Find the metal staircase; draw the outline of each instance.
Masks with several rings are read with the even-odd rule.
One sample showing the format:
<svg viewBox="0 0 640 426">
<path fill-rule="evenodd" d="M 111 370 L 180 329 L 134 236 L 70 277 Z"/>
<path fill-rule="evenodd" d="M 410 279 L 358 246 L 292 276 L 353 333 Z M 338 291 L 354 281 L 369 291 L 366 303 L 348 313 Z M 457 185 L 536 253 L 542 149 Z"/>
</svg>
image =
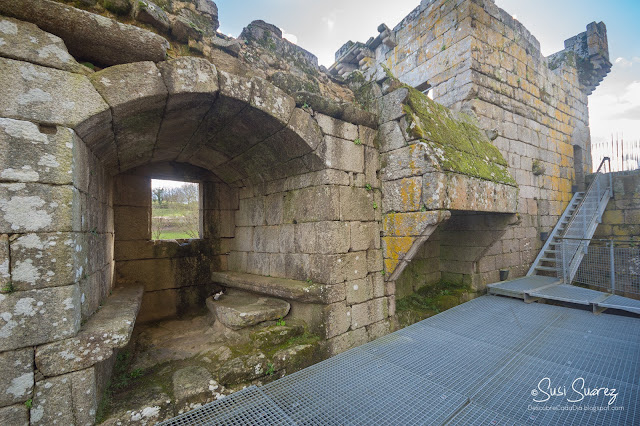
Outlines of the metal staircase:
<svg viewBox="0 0 640 426">
<path fill-rule="evenodd" d="M 610 172 L 610 160 L 606 156 L 602 161 L 587 191 L 575 193 L 572 199 L 558 222 L 547 239 L 543 247 L 528 272 L 526 276 L 547 275 L 554 274 L 567 285 L 571 283 L 584 256 L 587 252 L 590 241 L 601 219 L 608 202 L 612 195 L 612 182 L 611 173 L 604 174 L 604 166 L 607 162 Z"/>
</svg>

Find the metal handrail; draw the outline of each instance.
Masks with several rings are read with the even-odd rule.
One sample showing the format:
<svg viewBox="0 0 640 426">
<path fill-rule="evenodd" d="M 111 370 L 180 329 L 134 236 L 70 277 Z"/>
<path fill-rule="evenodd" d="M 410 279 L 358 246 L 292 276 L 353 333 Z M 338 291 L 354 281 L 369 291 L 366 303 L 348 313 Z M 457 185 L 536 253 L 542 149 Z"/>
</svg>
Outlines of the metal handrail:
<svg viewBox="0 0 640 426">
<path fill-rule="evenodd" d="M 603 201 L 611 197 L 612 181 L 610 159 L 606 156 L 600 164 L 590 185 L 560 237 L 566 240 L 587 240 L 582 242 L 570 244 L 564 241 L 559 252 L 562 261 L 557 263 L 557 267 L 561 267 L 558 272 L 565 283 L 570 283 L 577 269 L 582 258 L 581 252 L 586 253 L 590 239 L 601 216 Z M 603 172 L 606 162 L 609 167 L 608 180 Z"/>
</svg>

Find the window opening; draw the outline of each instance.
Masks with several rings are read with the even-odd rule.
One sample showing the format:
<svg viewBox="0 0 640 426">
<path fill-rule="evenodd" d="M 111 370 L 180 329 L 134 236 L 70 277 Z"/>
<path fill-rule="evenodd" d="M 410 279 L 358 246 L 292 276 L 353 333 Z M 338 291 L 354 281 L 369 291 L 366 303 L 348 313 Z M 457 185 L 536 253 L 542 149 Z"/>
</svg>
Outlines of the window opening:
<svg viewBox="0 0 640 426">
<path fill-rule="evenodd" d="M 152 209 L 151 232 L 153 240 L 194 239 L 201 238 L 200 232 L 201 228 L 200 189 L 200 183 L 180 181 L 151 179 L 152 189 Z"/>
</svg>

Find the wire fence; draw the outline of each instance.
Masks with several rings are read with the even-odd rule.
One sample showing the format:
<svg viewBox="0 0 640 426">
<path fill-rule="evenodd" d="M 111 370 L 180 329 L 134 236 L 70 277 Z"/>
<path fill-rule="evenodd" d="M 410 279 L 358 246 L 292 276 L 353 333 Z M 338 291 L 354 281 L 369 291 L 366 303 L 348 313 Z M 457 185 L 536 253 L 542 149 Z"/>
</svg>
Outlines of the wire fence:
<svg viewBox="0 0 640 426">
<path fill-rule="evenodd" d="M 577 270 L 572 283 L 604 291 L 622 296 L 640 299 L 640 241 L 600 240 L 581 240 L 562 238 L 559 253 L 572 253 L 575 246 L 585 247 L 586 252 Z M 562 279 L 561 260 L 558 269 L 558 276 Z"/>
<path fill-rule="evenodd" d="M 582 256 L 586 253 L 590 238 L 593 234 L 598 224 L 598 218 L 602 213 L 612 193 L 612 173 L 605 174 L 605 165 L 609 165 L 609 172 L 611 168 L 609 158 L 605 158 L 601 162 L 593 180 L 585 193 L 584 197 L 573 214 L 562 234 L 564 242 L 558 256 L 556 264 L 561 266 L 562 275 L 558 276 L 566 283 L 571 283 L 582 260 Z"/>
</svg>

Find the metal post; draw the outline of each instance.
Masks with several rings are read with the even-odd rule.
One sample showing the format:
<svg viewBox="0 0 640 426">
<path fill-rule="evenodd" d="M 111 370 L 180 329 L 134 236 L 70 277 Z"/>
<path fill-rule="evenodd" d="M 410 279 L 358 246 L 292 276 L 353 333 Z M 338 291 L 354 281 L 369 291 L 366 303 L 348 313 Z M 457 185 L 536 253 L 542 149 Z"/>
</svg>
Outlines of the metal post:
<svg viewBox="0 0 640 426">
<path fill-rule="evenodd" d="M 608 245 L 609 245 L 610 269 L 611 294 L 615 294 L 615 263 L 614 246 L 614 242 L 613 240 L 609 240 Z"/>
</svg>

